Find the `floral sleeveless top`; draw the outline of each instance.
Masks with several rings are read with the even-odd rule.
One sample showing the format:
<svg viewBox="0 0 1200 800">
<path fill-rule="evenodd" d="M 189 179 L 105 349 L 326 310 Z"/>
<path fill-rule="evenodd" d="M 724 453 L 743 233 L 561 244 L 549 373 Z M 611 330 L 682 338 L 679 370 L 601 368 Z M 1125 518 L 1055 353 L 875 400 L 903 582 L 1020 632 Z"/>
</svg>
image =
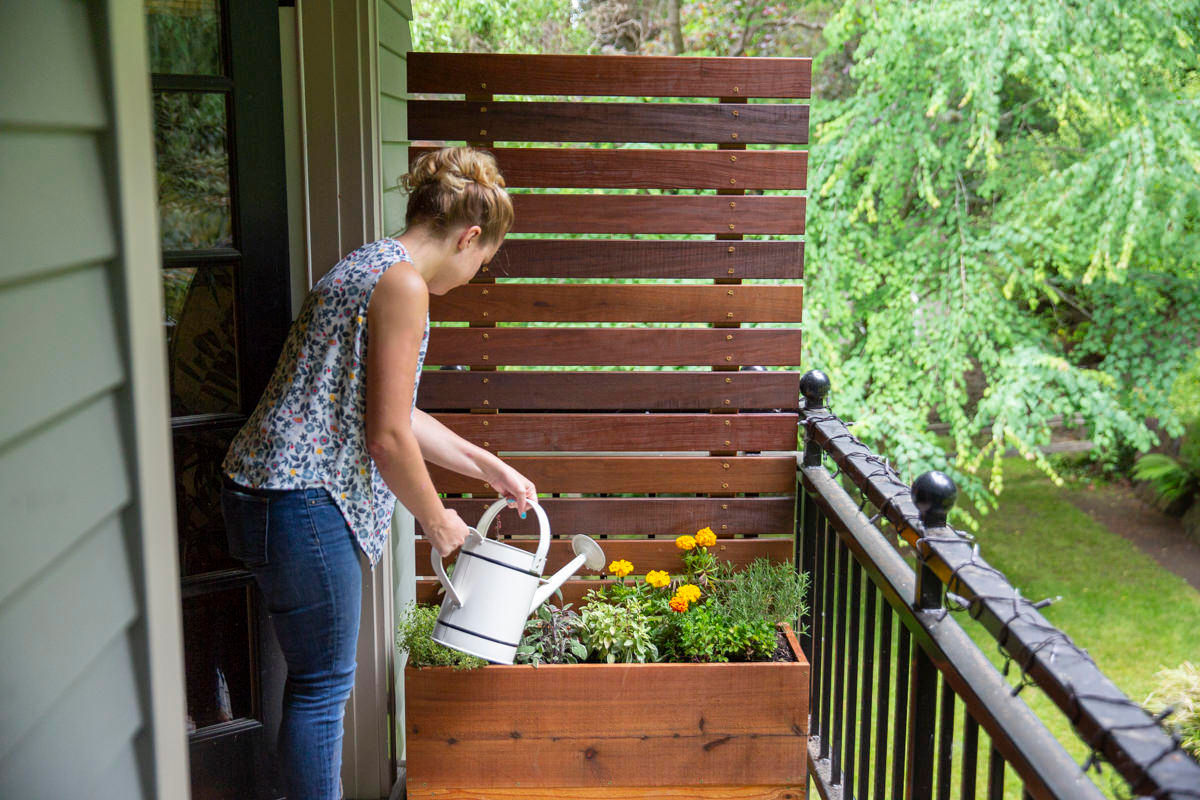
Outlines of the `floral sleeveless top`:
<svg viewBox="0 0 1200 800">
<path fill-rule="evenodd" d="M 388 536 L 396 498 L 387 487 L 367 450 L 365 430 L 368 304 L 378 280 L 392 263 L 412 261 L 405 247 L 393 239 L 383 239 L 354 250 L 321 278 L 307 297 L 285 343 L 278 365 L 257 407 L 232 442 L 222 470 L 235 482 L 249 488 L 290 489 L 324 487 L 331 495 L 372 566 L 380 559 Z M 417 364 L 412 407 L 428 344 L 429 321 L 427 316 Z"/>
</svg>

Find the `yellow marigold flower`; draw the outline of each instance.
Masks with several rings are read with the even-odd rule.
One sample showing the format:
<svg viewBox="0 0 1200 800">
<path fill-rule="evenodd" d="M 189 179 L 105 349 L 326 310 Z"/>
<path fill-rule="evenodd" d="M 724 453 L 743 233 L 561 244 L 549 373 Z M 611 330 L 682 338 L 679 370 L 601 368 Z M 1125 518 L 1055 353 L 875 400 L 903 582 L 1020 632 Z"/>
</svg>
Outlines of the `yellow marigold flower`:
<svg viewBox="0 0 1200 800">
<path fill-rule="evenodd" d="M 624 577 L 630 574 L 633 570 L 633 565 L 627 560 L 622 559 L 613 561 L 609 566 L 609 572 L 619 577 Z"/>
<path fill-rule="evenodd" d="M 692 536 L 688 535 L 683 535 L 676 538 L 676 544 L 679 549 L 687 551 L 693 550 L 696 547 L 697 543 L 696 539 Z"/>
<path fill-rule="evenodd" d="M 662 588 L 668 585 L 670 581 L 670 576 L 666 571 L 658 570 L 652 570 L 647 573 L 645 577 L 646 583 L 655 588 Z"/>
<path fill-rule="evenodd" d="M 695 536 L 696 543 L 700 546 L 707 547 L 714 546 L 717 541 L 717 537 L 710 527 L 705 527 L 698 531 Z"/>
<path fill-rule="evenodd" d="M 669 606 L 674 612 L 682 613 L 687 611 L 689 605 L 687 600 L 677 595 L 670 600 Z"/>
<path fill-rule="evenodd" d="M 676 597 L 682 598 L 689 603 L 694 603 L 698 601 L 702 593 L 700 588 L 693 584 L 686 584 L 679 587 L 676 591 Z"/>
</svg>

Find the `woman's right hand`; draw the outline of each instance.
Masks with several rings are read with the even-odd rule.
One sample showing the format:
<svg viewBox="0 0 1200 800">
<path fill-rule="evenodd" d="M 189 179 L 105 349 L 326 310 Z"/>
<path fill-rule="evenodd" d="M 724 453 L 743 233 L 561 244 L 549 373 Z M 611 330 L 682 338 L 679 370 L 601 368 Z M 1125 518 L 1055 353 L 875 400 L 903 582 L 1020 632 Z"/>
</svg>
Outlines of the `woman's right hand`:
<svg viewBox="0 0 1200 800">
<path fill-rule="evenodd" d="M 470 529 L 457 512 L 450 509 L 443 508 L 439 517 L 430 524 L 421 523 L 426 537 L 441 556 L 445 557 L 450 555 L 463 544 Z"/>
</svg>

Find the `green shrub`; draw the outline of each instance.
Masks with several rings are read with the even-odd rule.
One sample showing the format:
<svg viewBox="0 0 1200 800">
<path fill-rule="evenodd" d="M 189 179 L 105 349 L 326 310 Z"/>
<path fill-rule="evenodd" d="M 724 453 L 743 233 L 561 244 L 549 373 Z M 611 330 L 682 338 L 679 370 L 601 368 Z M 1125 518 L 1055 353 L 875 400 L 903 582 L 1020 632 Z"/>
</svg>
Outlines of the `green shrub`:
<svg viewBox="0 0 1200 800">
<path fill-rule="evenodd" d="M 1158 685 L 1147 699 L 1144 705 L 1153 713 L 1158 713 L 1169 707 L 1175 710 L 1163 723 L 1178 735 L 1184 748 L 1200 762 L 1200 667 L 1186 660 L 1178 668 L 1162 670 L 1156 674 Z"/>
<path fill-rule="evenodd" d="M 755 661 L 770 660 L 776 646 L 775 625 L 768 620 L 734 621 L 724 613 L 709 606 L 701 605 L 671 616 L 667 644 L 672 660 L 699 662 Z"/>
<path fill-rule="evenodd" d="M 448 666 L 458 669 L 469 669 L 485 666 L 488 662 L 483 659 L 468 655 L 445 647 L 433 641 L 431 637 L 440 608 L 430 605 L 410 603 L 404 610 L 397 625 L 396 643 L 398 650 L 408 652 L 409 665 L 416 667 L 439 666 Z"/>
</svg>

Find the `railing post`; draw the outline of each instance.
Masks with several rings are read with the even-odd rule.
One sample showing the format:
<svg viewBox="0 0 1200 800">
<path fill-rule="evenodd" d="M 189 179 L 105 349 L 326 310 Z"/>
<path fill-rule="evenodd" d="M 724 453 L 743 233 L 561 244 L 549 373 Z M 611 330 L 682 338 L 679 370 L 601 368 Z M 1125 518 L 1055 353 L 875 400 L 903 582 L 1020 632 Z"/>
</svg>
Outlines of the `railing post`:
<svg viewBox="0 0 1200 800">
<path fill-rule="evenodd" d="M 938 670 L 922 647 L 918 644 L 912 649 L 910 675 L 910 703 L 908 712 L 909 728 L 905 796 L 906 800 L 931 800 L 933 794 L 935 725 L 938 690 Z M 922 474 L 912 485 L 912 498 L 920 514 L 925 536 L 934 535 L 938 529 L 946 528 L 947 515 L 956 498 L 957 490 L 950 478 L 943 473 L 934 471 Z M 913 609 L 919 614 L 938 611 L 943 608 L 942 582 L 924 560 L 925 553 L 918 546 L 918 568 Z"/>
<path fill-rule="evenodd" d="M 810 572 L 806 600 L 810 615 L 810 623 L 800 637 L 801 648 L 812 664 L 815 658 L 813 646 L 816 623 L 815 615 L 818 605 L 815 593 L 819 584 L 815 572 L 817 535 L 820 522 L 816 504 L 805 495 L 802 482 L 797 474 L 796 493 L 799 513 L 797 515 L 798 535 L 795 540 L 794 562 L 798 569 Z M 828 377 L 817 369 L 806 373 L 801 379 L 800 388 L 805 400 L 804 409 L 805 415 L 822 410 L 830 387 Z M 806 426 L 803 466 L 819 466 L 821 462 L 821 448 L 813 441 L 811 433 Z"/>
</svg>

